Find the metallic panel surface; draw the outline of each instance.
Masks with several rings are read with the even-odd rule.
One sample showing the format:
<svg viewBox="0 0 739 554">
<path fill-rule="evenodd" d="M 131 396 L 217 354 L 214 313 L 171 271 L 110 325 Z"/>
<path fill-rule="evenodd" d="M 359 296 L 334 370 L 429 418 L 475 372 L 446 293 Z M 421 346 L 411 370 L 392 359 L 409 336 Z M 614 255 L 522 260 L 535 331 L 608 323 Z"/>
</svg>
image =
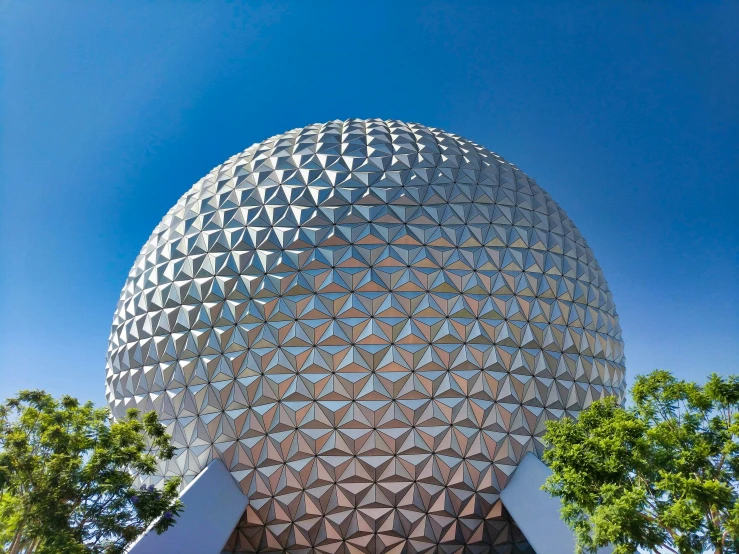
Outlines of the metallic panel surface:
<svg viewBox="0 0 739 554">
<path fill-rule="evenodd" d="M 107 362 L 107 398 L 117 417 L 129 407 L 156 411 L 178 445 L 177 457 L 161 468 L 161 474 L 192 478 L 213 459 L 222 459 L 251 501 L 229 544 L 231 552 L 355 552 L 518 552 L 530 549 L 501 506 L 498 494 L 525 453 L 541 454 L 545 421 L 576 414 L 596 398 L 624 394 L 623 342 L 611 293 L 590 248 L 566 214 L 535 181 L 491 151 L 458 136 L 417 124 L 378 120 L 346 120 L 306 126 L 256 144 L 217 167 L 188 191 L 156 227 L 130 272 L 114 317 Z"/>
</svg>

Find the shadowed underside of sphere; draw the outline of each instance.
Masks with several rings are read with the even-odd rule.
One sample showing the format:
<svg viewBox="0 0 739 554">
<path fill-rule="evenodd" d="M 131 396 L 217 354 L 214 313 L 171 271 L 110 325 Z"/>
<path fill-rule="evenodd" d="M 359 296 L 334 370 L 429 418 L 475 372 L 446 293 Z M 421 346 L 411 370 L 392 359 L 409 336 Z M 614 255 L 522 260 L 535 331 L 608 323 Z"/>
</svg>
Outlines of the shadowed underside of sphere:
<svg viewBox="0 0 739 554">
<path fill-rule="evenodd" d="M 215 457 L 223 460 L 250 499 L 249 507 L 226 547 L 228 552 L 352 553 L 415 552 L 522 552 L 530 549 L 499 501 L 499 493 L 525 452 L 541 453 L 545 421 L 576 414 L 596 398 L 623 394 L 623 343 L 611 294 L 590 248 L 564 212 L 533 180 L 495 154 L 460 137 L 421 125 L 379 120 L 348 120 L 306 126 L 256 144 L 212 171 L 179 200 L 154 231 L 131 270 L 115 314 L 108 351 L 107 398 L 117 418 L 129 407 L 156 411 L 179 449 L 153 482 L 171 474 L 191 479 Z"/>
</svg>

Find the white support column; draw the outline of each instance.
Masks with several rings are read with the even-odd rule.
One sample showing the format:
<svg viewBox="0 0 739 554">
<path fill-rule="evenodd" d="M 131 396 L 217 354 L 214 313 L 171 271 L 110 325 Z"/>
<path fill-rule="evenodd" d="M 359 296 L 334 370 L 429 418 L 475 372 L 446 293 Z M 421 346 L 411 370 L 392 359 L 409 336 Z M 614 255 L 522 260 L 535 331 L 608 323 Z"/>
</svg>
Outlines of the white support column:
<svg viewBox="0 0 739 554">
<path fill-rule="evenodd" d="M 248 503 L 247 497 L 243 495 L 238 485 L 221 460 L 214 460 L 184 489 L 180 496 L 185 508 L 173 527 L 159 536 L 152 529 L 136 541 L 127 554 L 220 554 L 223 547 L 236 526 Z"/>
<path fill-rule="evenodd" d="M 573 533 L 560 518 L 560 500 L 551 496 L 540 488 L 551 473 L 548 467 L 530 452 L 522 460 L 500 496 L 504 505 L 537 554 L 573 554 L 575 550 L 575 542 Z M 599 549 L 599 554 L 608 554 L 613 550 L 609 547 Z"/>
</svg>

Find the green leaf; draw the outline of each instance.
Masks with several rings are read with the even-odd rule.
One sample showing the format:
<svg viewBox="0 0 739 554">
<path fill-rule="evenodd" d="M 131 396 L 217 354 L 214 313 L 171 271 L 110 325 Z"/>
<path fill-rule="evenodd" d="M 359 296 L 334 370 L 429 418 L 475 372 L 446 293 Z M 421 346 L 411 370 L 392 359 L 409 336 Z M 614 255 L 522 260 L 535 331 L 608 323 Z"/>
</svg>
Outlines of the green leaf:
<svg viewBox="0 0 739 554">
<path fill-rule="evenodd" d="M 0 551 L 8 549 L 13 540 L 21 540 L 21 553 L 32 547 L 37 554 L 80 553 L 121 553 L 153 523 L 159 533 L 174 525 L 176 515 L 184 508 L 178 499 L 179 479 L 169 479 L 157 489 L 143 490 L 136 486 L 137 478 L 153 475 L 159 463 L 172 457 L 173 451 L 170 438 L 154 413 L 141 415 L 133 409 L 121 420 L 113 421 L 108 410 L 96 408 L 89 402 L 83 404 L 68 395 L 56 399 L 42 391 L 23 391 L 0 406 Z"/>
<path fill-rule="evenodd" d="M 543 456 L 553 473 L 543 488 L 562 501 L 562 518 L 575 532 L 579 552 L 593 552 L 599 547 L 612 543 L 616 553 L 653 552 L 702 553 L 708 551 L 737 554 L 739 521 L 737 471 L 739 466 L 739 377 L 724 378 L 712 373 L 705 385 L 679 380 L 667 371 L 657 370 L 646 376 L 637 376 L 631 389 L 632 405 L 626 409 L 610 397 L 596 402 L 581 412 L 578 420 L 566 419 L 548 423 L 544 440 L 549 447 Z"/>
</svg>

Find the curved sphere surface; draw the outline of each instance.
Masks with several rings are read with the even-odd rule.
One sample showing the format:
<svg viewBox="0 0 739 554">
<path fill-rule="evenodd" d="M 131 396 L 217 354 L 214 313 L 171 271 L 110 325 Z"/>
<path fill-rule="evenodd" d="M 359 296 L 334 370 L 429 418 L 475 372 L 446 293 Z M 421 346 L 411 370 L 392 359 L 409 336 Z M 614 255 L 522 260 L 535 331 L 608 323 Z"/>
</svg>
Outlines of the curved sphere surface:
<svg viewBox="0 0 739 554">
<path fill-rule="evenodd" d="M 251 501 L 226 550 L 242 552 L 509 552 L 527 549 L 499 503 L 499 492 L 526 451 L 541 455 L 545 421 L 576 414 L 596 398 L 623 394 L 623 343 L 611 294 L 593 254 L 576 227 L 544 190 L 517 168 L 479 145 L 437 129 L 397 121 L 349 120 L 307 126 L 256 144 L 213 170 L 180 199 L 153 232 L 131 270 L 115 314 L 108 351 L 107 396 L 116 417 L 130 407 L 156 411 L 178 446 L 176 457 L 160 468 L 160 476 L 183 475 L 189 481 L 214 458 L 222 458 Z"/>
</svg>

